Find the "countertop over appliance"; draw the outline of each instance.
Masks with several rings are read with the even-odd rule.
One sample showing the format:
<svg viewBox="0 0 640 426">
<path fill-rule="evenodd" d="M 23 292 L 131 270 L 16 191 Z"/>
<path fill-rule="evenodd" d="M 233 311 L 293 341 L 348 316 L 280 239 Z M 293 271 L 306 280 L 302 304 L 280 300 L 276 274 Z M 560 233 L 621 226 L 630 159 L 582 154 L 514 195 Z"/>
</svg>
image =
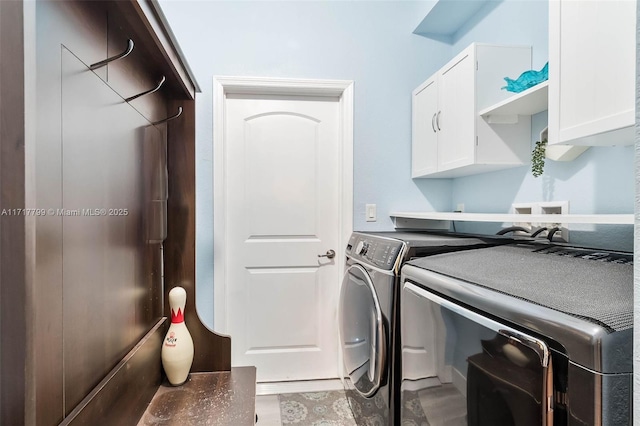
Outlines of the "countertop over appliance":
<svg viewBox="0 0 640 426">
<path fill-rule="evenodd" d="M 414 271 L 408 266 L 403 269 L 403 276 L 411 281 L 415 275 L 428 275 L 428 288 L 450 298 L 509 321 L 528 324 L 533 330 L 564 343 L 572 359 L 584 366 L 602 372 L 632 372 L 632 359 L 619 354 L 627 353 L 624 348 L 631 349 L 633 320 L 633 260 L 630 254 L 543 244 L 518 244 L 434 256 L 411 261 L 407 264 L 421 269 L 423 273 Z M 602 347 L 602 353 L 593 353 L 594 346 Z M 602 345 L 593 345 L 593 341 L 600 341 Z"/>
</svg>

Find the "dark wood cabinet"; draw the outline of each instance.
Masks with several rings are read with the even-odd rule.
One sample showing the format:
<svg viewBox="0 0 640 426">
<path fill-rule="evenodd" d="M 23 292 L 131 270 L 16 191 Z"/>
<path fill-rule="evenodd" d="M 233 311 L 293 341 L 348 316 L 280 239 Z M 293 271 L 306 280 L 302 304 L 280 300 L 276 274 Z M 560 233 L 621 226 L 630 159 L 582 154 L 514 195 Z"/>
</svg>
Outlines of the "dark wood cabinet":
<svg viewBox="0 0 640 426">
<path fill-rule="evenodd" d="M 172 286 L 181 285 L 188 291 L 187 322 L 197 348 L 192 372 L 230 371 L 230 338 L 212 333 L 200 322 L 195 310 L 195 94 L 198 88 L 155 2 L 146 0 L 108 1 L 49 1 L 29 2 L 0 0 L 0 210 L 19 213 L 0 215 L 0 423 L 9 425 L 104 424 L 135 424 L 163 379 L 160 361 L 161 342 L 168 325 L 165 295 Z M 97 69 L 89 66 L 125 51 L 130 38 L 135 46 L 130 54 Z M 163 76 L 164 84 L 154 93 L 131 100 L 133 96 L 155 87 Z M 180 117 L 164 122 L 181 108 Z"/>
<path fill-rule="evenodd" d="M 92 72 L 68 50 L 63 49 L 61 58 L 62 68 L 62 221 L 63 357 L 65 409 L 67 415 L 153 326 L 164 315 L 154 298 L 163 293 L 159 268 L 152 266 L 161 252 L 160 243 L 149 243 L 145 237 L 144 221 L 145 217 L 144 165 L 149 159 L 142 156 L 146 145 L 163 145 L 164 134 Z"/>
</svg>

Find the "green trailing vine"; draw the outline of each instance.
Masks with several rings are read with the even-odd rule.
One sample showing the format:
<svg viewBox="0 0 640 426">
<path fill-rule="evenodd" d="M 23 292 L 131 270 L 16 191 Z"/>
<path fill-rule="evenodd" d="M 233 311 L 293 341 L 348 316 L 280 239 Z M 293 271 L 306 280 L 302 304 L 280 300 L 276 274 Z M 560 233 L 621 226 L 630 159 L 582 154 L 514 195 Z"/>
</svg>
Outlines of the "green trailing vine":
<svg viewBox="0 0 640 426">
<path fill-rule="evenodd" d="M 544 170 L 545 160 L 545 155 L 547 143 L 547 139 L 543 139 L 542 141 L 536 141 L 535 146 L 532 152 L 532 159 L 531 163 L 532 173 L 534 177 L 538 177 L 543 174 Z"/>
</svg>

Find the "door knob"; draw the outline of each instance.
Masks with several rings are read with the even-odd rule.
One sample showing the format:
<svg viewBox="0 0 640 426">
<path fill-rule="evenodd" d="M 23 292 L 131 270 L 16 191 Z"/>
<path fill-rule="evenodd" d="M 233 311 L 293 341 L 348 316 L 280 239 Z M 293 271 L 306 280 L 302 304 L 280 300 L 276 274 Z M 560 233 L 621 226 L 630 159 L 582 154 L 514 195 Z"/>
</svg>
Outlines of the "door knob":
<svg viewBox="0 0 640 426">
<path fill-rule="evenodd" d="M 326 254 L 320 255 L 318 255 L 319 258 L 324 257 L 328 257 L 326 258 L 330 259 L 334 258 L 336 253 L 335 252 L 333 249 L 331 249 L 327 251 Z"/>
</svg>

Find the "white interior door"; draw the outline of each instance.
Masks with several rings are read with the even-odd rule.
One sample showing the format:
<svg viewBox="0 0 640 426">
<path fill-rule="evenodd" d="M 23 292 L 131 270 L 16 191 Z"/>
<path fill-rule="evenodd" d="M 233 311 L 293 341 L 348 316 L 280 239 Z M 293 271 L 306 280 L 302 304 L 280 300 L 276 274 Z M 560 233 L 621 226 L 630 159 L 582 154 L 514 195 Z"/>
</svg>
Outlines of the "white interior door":
<svg viewBox="0 0 640 426">
<path fill-rule="evenodd" d="M 227 330 L 232 339 L 232 365 L 256 365 L 259 382 L 334 378 L 338 376 L 337 302 L 343 258 L 317 257 L 330 250 L 341 251 L 340 224 L 340 140 L 339 97 L 261 96 L 236 94 L 225 96 L 225 134 L 226 234 L 225 245 L 227 300 Z"/>
</svg>

